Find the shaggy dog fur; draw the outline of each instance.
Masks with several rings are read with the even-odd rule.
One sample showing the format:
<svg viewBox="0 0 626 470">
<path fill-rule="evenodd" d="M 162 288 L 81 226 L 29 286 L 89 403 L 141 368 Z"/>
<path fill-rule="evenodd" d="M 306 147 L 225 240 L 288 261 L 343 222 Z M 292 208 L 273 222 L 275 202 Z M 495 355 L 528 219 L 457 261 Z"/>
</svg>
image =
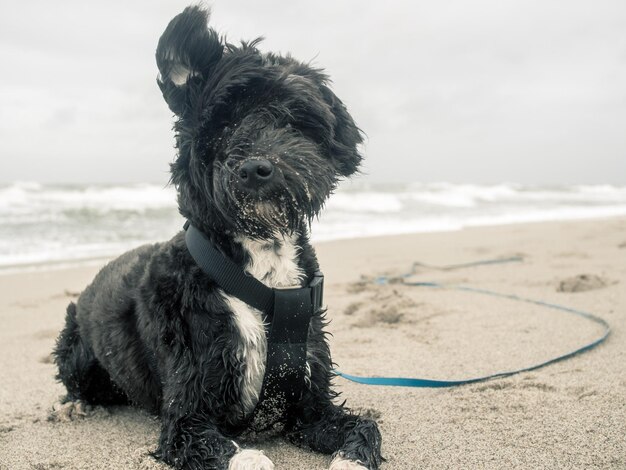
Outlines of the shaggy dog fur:
<svg viewBox="0 0 626 470">
<path fill-rule="evenodd" d="M 362 137 L 342 102 L 332 93 L 323 72 L 291 58 L 258 52 L 257 41 L 232 46 L 207 27 L 208 11 L 191 6 L 172 20 L 160 39 L 156 55 L 160 75 L 158 82 L 167 103 L 177 117 L 175 126 L 178 155 L 171 167 L 173 185 L 177 188 L 180 213 L 235 262 L 270 287 L 304 286 L 319 268 L 308 238 L 308 227 L 340 179 L 357 171 L 361 158 L 356 148 Z M 179 469 L 273 469 L 273 464 L 261 452 L 241 449 L 232 439 L 250 429 L 268 428 L 253 419 L 265 367 L 266 336 L 260 312 L 225 294 L 196 264 L 186 248 L 183 231 L 167 242 L 146 246 L 128 252 L 104 267 L 75 303 L 68 306 L 65 326 L 54 351 L 60 381 L 67 387 L 66 404 L 133 404 L 160 414 L 162 429 L 155 456 Z M 307 346 L 307 382 L 297 406 L 270 426 L 295 444 L 335 456 L 330 468 L 379 468 L 381 436 L 375 422 L 361 417 L 332 402 L 338 396 L 331 388 L 332 362 L 324 331 L 326 314 L 317 311 L 311 322 Z"/>
</svg>

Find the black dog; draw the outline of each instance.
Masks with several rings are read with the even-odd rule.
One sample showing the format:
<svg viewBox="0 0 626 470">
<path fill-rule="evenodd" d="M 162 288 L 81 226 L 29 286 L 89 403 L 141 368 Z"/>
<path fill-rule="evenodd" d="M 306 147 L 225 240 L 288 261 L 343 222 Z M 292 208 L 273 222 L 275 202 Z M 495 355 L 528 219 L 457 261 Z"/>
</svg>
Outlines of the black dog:
<svg viewBox="0 0 626 470">
<path fill-rule="evenodd" d="M 342 102 L 333 94 L 322 71 L 284 56 L 258 52 L 256 40 L 236 46 L 226 42 L 207 26 L 208 12 L 191 6 L 171 21 L 159 41 L 156 56 L 160 74 L 158 82 L 168 106 L 178 117 L 175 125 L 178 157 L 171 166 L 172 180 L 177 189 L 180 213 L 228 257 L 265 285 L 276 288 L 300 287 L 312 279 L 319 266 L 307 236 L 311 219 L 318 213 L 340 179 L 354 173 L 362 160 L 356 147 L 363 139 Z M 163 426 L 155 456 L 179 469 L 272 469 L 274 464 L 259 451 L 240 449 L 232 438 L 258 426 L 253 417 L 259 401 L 265 369 L 268 344 L 261 312 L 225 292 L 190 257 L 183 231 L 168 242 L 133 249 L 107 265 L 67 311 L 66 322 L 54 353 L 60 379 L 67 388 L 65 410 L 89 404 L 133 404 L 159 413 Z M 325 314 L 318 310 L 311 319 L 306 346 L 306 385 L 299 401 L 270 425 L 293 443 L 335 456 L 331 469 L 376 469 L 380 464 L 380 434 L 375 422 L 360 417 L 333 403 L 331 358 L 324 330 Z"/>
</svg>

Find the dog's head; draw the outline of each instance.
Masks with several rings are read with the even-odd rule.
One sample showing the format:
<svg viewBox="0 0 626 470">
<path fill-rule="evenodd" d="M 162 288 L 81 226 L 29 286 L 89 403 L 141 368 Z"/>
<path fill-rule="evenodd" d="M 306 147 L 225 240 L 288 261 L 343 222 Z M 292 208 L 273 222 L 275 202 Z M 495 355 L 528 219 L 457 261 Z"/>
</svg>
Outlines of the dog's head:
<svg viewBox="0 0 626 470">
<path fill-rule="evenodd" d="M 358 169 L 361 159 L 356 146 L 363 141 L 360 132 L 343 104 L 328 87 L 327 78 L 321 71 L 288 57 L 261 53 L 256 47 L 258 40 L 236 46 L 225 42 L 214 30 L 207 27 L 209 12 L 194 5 L 187 8 L 170 22 L 159 41 L 156 56 L 160 74 L 158 82 L 166 102 L 178 118 L 175 127 L 177 137 L 178 157 L 171 166 L 172 180 L 178 191 L 179 208 L 183 215 L 202 227 L 266 238 L 277 232 L 291 232 L 316 215 L 339 180 L 352 174 Z"/>
</svg>

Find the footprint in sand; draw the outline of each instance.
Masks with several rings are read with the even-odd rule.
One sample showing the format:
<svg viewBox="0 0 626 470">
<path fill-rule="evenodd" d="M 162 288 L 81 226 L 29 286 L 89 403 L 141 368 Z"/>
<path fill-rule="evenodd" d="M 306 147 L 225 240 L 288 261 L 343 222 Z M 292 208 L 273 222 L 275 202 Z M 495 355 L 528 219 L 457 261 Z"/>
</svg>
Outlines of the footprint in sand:
<svg viewBox="0 0 626 470">
<path fill-rule="evenodd" d="M 613 283 L 599 276 L 591 274 L 581 274 L 576 276 L 565 279 L 560 282 L 557 288 L 557 292 L 581 292 L 603 288 Z"/>
<path fill-rule="evenodd" d="M 378 325 L 382 325 L 393 326 L 398 324 L 411 322 L 405 315 L 418 304 L 395 289 L 389 291 L 386 289 L 377 289 L 370 297 L 367 302 L 367 305 L 372 306 L 364 315 L 359 315 L 363 309 L 364 302 L 356 302 L 349 305 L 343 313 L 354 316 L 359 318 L 353 325 L 357 327 L 372 327 Z"/>
<path fill-rule="evenodd" d="M 57 470 L 67 468 L 65 464 L 55 461 L 50 461 L 46 462 L 33 463 L 30 468 L 34 470 Z"/>
<path fill-rule="evenodd" d="M 583 386 L 578 386 L 570 389 L 569 393 L 574 396 L 579 400 L 583 400 L 588 398 L 597 396 L 598 392 L 594 389 L 589 387 Z"/>
<path fill-rule="evenodd" d="M 513 382 L 507 381 L 499 381 L 489 381 L 484 385 L 480 385 L 470 390 L 476 393 L 478 392 L 495 391 L 505 390 L 513 387 L 514 386 Z"/>
<path fill-rule="evenodd" d="M 538 382 L 522 382 L 519 386 L 519 388 L 526 389 L 533 389 L 545 392 L 551 392 L 556 391 L 556 387 L 544 383 Z"/>
<path fill-rule="evenodd" d="M 490 382 L 485 385 L 478 386 L 471 391 L 476 392 L 497 391 L 509 389 L 532 389 L 547 392 L 556 391 L 556 388 L 550 385 L 535 381 L 517 383 L 510 381 L 496 381 Z"/>
<path fill-rule="evenodd" d="M 344 314 L 349 316 L 354 314 L 354 313 L 359 311 L 362 307 L 363 303 L 361 302 L 354 302 L 350 304 L 344 309 Z"/>
</svg>

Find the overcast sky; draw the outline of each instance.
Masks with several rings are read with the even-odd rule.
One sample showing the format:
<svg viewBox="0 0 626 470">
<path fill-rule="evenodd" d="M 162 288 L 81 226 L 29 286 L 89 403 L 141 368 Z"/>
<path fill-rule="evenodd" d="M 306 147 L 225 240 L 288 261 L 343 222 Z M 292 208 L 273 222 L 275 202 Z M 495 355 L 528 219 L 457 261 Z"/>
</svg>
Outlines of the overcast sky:
<svg viewBox="0 0 626 470">
<path fill-rule="evenodd" d="M 539 184 L 598 183 L 626 184 L 626 1 L 551 0 L 491 1 L 256 1 L 214 0 L 211 24 L 232 41 L 264 35 L 261 50 L 290 52 L 297 58 L 324 67 L 333 79 L 335 92 L 348 106 L 359 126 L 368 134 L 365 149 L 367 178 L 376 181 L 440 181 L 490 183 L 505 181 Z M 172 117 L 156 86 L 155 46 L 164 27 L 188 2 L 166 1 L 99 2 L 71 1 L 10 2 L 1 0 L 0 11 L 0 181 L 25 180 L 47 182 L 167 182 L 168 163 L 173 159 Z"/>
</svg>

